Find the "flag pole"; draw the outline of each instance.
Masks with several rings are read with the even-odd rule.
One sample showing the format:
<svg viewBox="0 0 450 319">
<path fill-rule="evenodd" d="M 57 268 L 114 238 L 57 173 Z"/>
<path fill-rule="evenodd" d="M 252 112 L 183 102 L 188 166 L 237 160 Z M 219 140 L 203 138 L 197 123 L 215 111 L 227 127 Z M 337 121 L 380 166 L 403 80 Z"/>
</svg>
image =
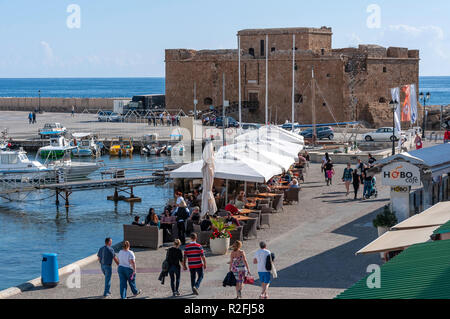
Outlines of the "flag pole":
<svg viewBox="0 0 450 319">
<path fill-rule="evenodd" d="M 293 50 L 292 69 L 292 131 L 294 131 L 295 115 L 295 34 L 293 34 Z"/>
<path fill-rule="evenodd" d="M 238 35 L 238 74 L 239 92 L 239 102 L 238 100 L 239 108 L 239 126 L 242 127 L 242 104 L 241 81 L 241 52 L 240 39 L 240 35 Z"/>
<path fill-rule="evenodd" d="M 265 51 L 266 57 L 266 88 L 265 105 L 265 124 L 268 125 L 268 34 L 266 34 L 266 53 Z"/>
</svg>

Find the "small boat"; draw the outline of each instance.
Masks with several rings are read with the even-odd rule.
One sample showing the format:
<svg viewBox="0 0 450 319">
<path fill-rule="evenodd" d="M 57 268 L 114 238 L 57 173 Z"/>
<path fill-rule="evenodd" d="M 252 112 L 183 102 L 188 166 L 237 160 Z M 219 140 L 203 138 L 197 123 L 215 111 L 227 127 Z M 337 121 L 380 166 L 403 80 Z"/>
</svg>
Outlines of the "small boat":
<svg viewBox="0 0 450 319">
<path fill-rule="evenodd" d="M 183 145 L 177 146 L 178 145 L 173 146 L 169 145 L 171 146 L 168 146 L 166 151 L 167 155 L 171 156 L 173 154 L 178 154 L 179 156 L 183 156 L 184 150 L 184 149 Z"/>
<path fill-rule="evenodd" d="M 97 143 L 92 133 L 72 133 L 73 140 L 69 143 L 76 148 L 72 150 L 72 156 L 77 157 L 97 157 L 101 155 L 101 147 L 99 143 Z"/>
<path fill-rule="evenodd" d="M 27 153 L 22 149 L 16 150 L 11 150 L 7 149 L 7 150 L 0 151 L 0 181 L 4 182 L 7 181 L 32 181 L 46 178 L 51 175 L 51 169 L 50 169 L 41 163 L 37 161 L 32 161 L 27 157 Z"/>
<path fill-rule="evenodd" d="M 123 140 L 122 138 L 117 138 L 119 139 L 112 139 L 111 144 L 109 152 L 111 156 L 132 156 L 134 149 L 131 137 L 127 140 Z"/>
<path fill-rule="evenodd" d="M 167 154 L 167 147 L 166 145 L 160 146 L 154 146 L 156 145 L 149 146 L 149 145 L 141 150 L 144 152 L 142 153 L 148 156 L 159 156 L 165 154 Z"/>
<path fill-rule="evenodd" d="M 64 152 L 64 156 L 60 159 L 55 161 L 51 161 L 46 164 L 47 168 L 51 170 L 53 174 L 53 178 L 61 182 L 61 179 L 71 181 L 85 179 L 91 174 L 96 171 L 101 167 L 104 166 L 104 162 L 80 162 L 72 161 L 72 151 L 73 150 L 69 149 Z"/>
<path fill-rule="evenodd" d="M 64 135 L 67 131 L 67 130 L 62 124 L 58 123 L 48 123 L 44 125 L 44 127 L 39 132 L 40 137 L 43 138 L 53 137 L 55 136 Z"/>
<path fill-rule="evenodd" d="M 60 159 L 64 156 L 66 151 L 71 151 L 77 148 L 75 146 L 71 146 L 68 140 L 61 136 L 58 137 L 54 137 L 50 138 L 50 145 L 48 146 L 43 147 L 38 150 L 38 153 L 41 158 L 47 161 L 48 160 L 56 160 Z"/>
</svg>

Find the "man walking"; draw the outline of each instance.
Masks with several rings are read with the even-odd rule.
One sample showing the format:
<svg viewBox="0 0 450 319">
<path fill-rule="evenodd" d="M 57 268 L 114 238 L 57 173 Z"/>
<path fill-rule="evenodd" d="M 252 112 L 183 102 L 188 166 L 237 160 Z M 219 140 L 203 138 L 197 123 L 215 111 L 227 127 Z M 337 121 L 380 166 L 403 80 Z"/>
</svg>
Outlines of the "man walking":
<svg viewBox="0 0 450 319">
<path fill-rule="evenodd" d="M 35 124 L 36 122 L 36 112 L 33 112 L 32 115 L 32 123 Z"/>
<path fill-rule="evenodd" d="M 197 234 L 195 233 L 190 234 L 191 242 L 185 246 L 185 250 L 184 254 L 183 265 L 184 270 L 187 270 L 186 262 L 187 260 L 190 272 L 191 280 L 191 284 L 192 290 L 195 295 L 199 295 L 199 291 L 200 285 L 204 275 L 204 270 L 206 270 L 206 260 L 204 255 L 204 251 L 202 246 L 196 242 L 197 240 Z"/>
<path fill-rule="evenodd" d="M 98 252 L 97 256 L 99 261 L 101 265 L 101 269 L 105 277 L 105 283 L 104 292 L 103 296 L 106 298 L 111 296 L 110 288 L 111 288 L 112 263 L 113 259 L 118 266 L 119 265 L 119 261 L 115 254 L 113 248 L 111 247 L 112 243 L 112 239 L 108 237 L 105 240 L 105 246 L 101 247 Z"/>
<path fill-rule="evenodd" d="M 255 253 L 253 263 L 257 265 L 258 274 L 261 282 L 262 291 L 259 299 L 267 299 L 268 295 L 267 291 L 271 282 L 271 273 L 267 270 L 266 265 L 267 261 L 267 257 L 271 255 L 271 252 L 267 248 L 266 242 L 259 242 L 260 249 Z"/>
</svg>

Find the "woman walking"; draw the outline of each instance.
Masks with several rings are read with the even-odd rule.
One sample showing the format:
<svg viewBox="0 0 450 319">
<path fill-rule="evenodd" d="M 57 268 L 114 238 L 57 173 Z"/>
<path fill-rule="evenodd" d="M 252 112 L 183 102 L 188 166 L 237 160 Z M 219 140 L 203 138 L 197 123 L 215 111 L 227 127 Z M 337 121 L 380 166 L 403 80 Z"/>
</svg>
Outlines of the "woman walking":
<svg viewBox="0 0 450 319">
<path fill-rule="evenodd" d="M 180 296 L 179 289 L 180 281 L 181 267 L 183 260 L 183 254 L 180 248 L 181 242 L 178 238 L 174 242 L 174 247 L 168 248 L 167 255 L 166 259 L 168 263 L 169 269 L 169 274 L 171 282 L 171 287 L 174 298 L 176 296 Z"/>
<path fill-rule="evenodd" d="M 327 183 L 328 178 L 327 173 L 325 167 L 326 165 L 331 159 L 328 153 L 325 153 L 325 155 L 322 159 L 322 163 L 321 168 L 322 174 L 323 172 L 325 176 L 325 180 Z"/>
<path fill-rule="evenodd" d="M 128 241 L 124 241 L 123 245 L 123 249 L 119 252 L 118 257 L 119 260 L 118 273 L 120 281 L 120 293 L 121 299 L 126 299 L 127 289 L 127 284 L 129 284 L 134 297 L 138 296 L 142 291 L 137 289 L 135 279 L 136 281 L 136 267 L 135 256 L 134 252 L 130 250 L 130 244 Z"/>
<path fill-rule="evenodd" d="M 237 299 L 242 299 L 242 290 L 243 284 L 247 275 L 250 275 L 249 268 L 246 257 L 245 252 L 241 250 L 242 246 L 242 241 L 236 241 L 233 245 L 233 251 L 230 256 L 230 270 L 234 275 L 236 279 L 236 287 Z"/>
<path fill-rule="evenodd" d="M 332 180 L 333 176 L 335 173 L 334 166 L 330 158 L 325 165 L 324 170 L 325 170 L 325 174 L 326 178 L 327 186 L 331 186 L 332 184 Z"/>
<path fill-rule="evenodd" d="M 353 173 L 353 179 L 352 183 L 353 183 L 354 192 L 355 196 L 354 195 L 354 200 L 357 200 L 359 188 L 360 186 L 360 178 L 357 170 L 354 170 Z"/>
<path fill-rule="evenodd" d="M 348 163 L 347 166 L 348 167 L 344 169 L 343 177 L 342 179 L 345 184 L 347 193 L 346 194 L 347 197 L 350 193 L 350 184 L 352 183 L 353 175 L 353 170 L 350 163 Z"/>
</svg>

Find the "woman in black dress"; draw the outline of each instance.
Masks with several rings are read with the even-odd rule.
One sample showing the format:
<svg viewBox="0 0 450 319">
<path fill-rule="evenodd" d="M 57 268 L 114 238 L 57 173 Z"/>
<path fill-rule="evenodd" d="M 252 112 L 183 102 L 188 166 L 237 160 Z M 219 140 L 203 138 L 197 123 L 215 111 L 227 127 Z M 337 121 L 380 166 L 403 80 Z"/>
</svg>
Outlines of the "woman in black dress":
<svg viewBox="0 0 450 319">
<path fill-rule="evenodd" d="M 181 266 L 183 259 L 183 254 L 180 248 L 181 242 L 178 238 L 174 242 L 174 247 L 168 248 L 167 255 L 166 259 L 168 263 L 169 269 L 169 274 L 171 282 L 171 287 L 174 298 L 176 296 L 180 296 L 179 289 L 180 282 Z"/>
<path fill-rule="evenodd" d="M 357 200 L 358 193 L 360 184 L 360 180 L 357 169 L 356 171 L 355 169 L 353 172 L 353 182 L 352 180 L 355 195 L 354 200 Z"/>
</svg>

